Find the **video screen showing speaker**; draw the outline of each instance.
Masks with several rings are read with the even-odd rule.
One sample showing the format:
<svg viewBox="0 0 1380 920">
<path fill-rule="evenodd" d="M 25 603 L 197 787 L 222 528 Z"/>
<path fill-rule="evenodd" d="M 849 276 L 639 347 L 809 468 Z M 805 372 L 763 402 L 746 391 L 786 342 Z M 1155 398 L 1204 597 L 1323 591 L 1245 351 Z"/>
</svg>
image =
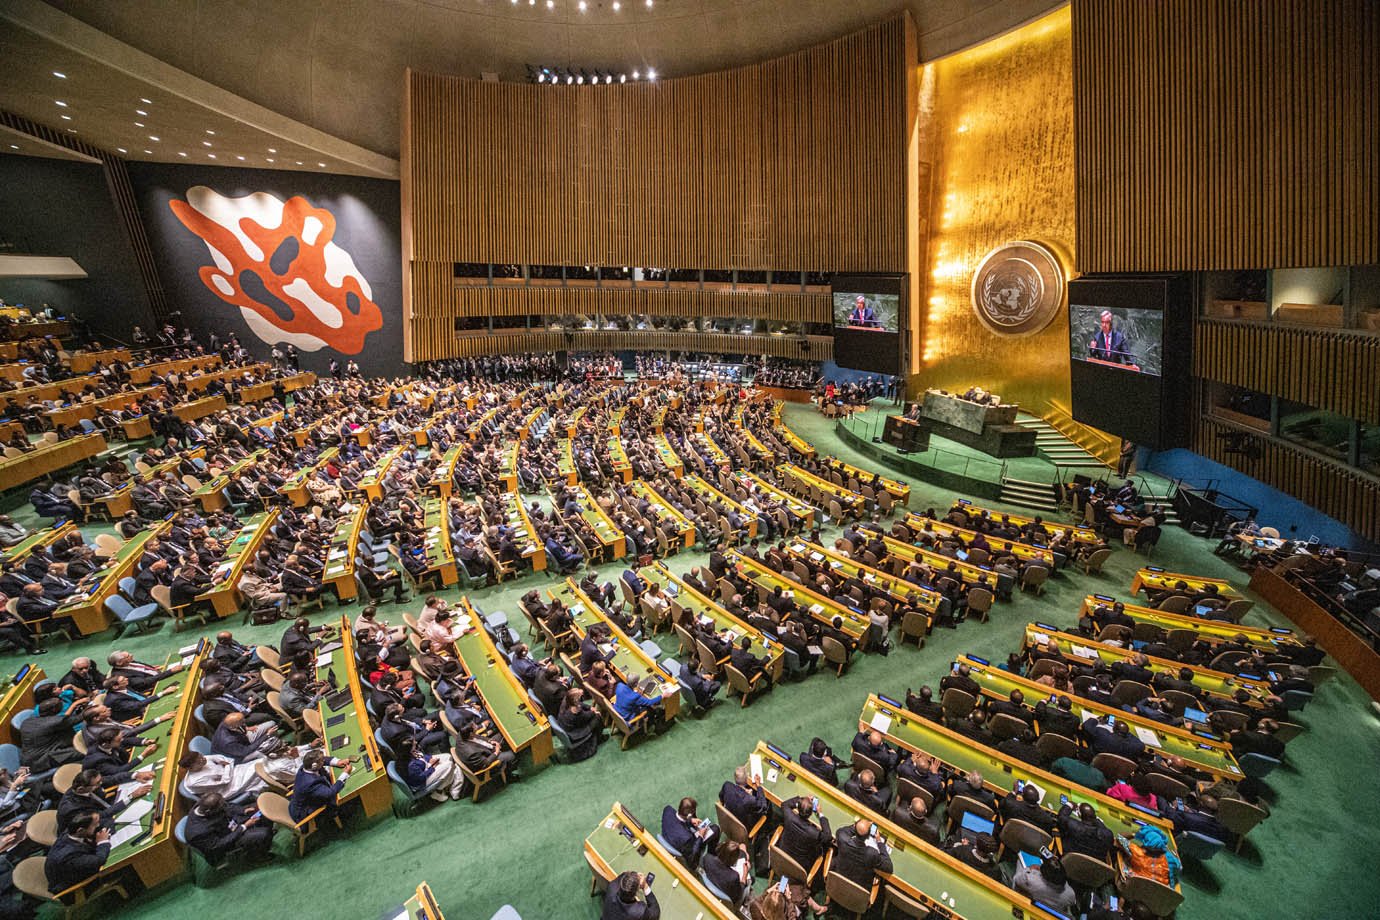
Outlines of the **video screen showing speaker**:
<svg viewBox="0 0 1380 920">
<path fill-rule="evenodd" d="M 1112 367 L 1117 369 L 1156 376 L 1162 376 L 1163 312 L 1156 310 L 1070 304 L 1070 318 L 1071 354 L 1074 359 Z"/>
<path fill-rule="evenodd" d="M 832 284 L 834 335 L 834 360 L 840 367 L 895 375 L 899 370 L 901 334 L 905 312 L 905 290 L 904 275 L 835 275 Z"/>
<path fill-rule="evenodd" d="M 1073 419 L 1141 445 L 1161 449 L 1182 444 L 1187 424 L 1187 393 L 1181 391 L 1188 376 L 1187 364 L 1191 287 L 1183 276 L 1136 275 L 1132 276 L 1085 276 L 1069 282 L 1070 372 Z"/>
</svg>

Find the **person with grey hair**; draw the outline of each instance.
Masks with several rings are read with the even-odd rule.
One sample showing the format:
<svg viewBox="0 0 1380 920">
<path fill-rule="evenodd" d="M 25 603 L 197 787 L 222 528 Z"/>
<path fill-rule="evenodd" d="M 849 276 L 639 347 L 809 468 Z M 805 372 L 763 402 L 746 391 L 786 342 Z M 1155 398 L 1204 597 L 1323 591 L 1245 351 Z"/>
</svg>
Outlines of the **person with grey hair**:
<svg viewBox="0 0 1380 920">
<path fill-rule="evenodd" d="M 1089 342 L 1089 354 L 1093 359 L 1118 364 L 1130 363 L 1130 356 L 1126 349 L 1125 334 L 1114 328 L 1114 318 L 1111 312 L 1104 310 L 1100 316 L 1099 329 Z"/>
</svg>

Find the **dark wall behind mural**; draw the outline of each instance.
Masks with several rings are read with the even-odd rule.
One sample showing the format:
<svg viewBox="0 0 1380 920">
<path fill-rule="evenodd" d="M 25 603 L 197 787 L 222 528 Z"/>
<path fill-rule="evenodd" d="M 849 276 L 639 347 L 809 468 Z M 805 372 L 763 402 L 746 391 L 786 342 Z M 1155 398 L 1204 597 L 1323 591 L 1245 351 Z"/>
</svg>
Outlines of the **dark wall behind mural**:
<svg viewBox="0 0 1380 920">
<path fill-rule="evenodd" d="M 392 375 L 403 371 L 399 184 L 392 181 L 309 173 L 131 162 L 129 170 L 170 307 L 181 310 L 185 322 L 199 335 L 235 333 L 250 352 L 267 357 L 275 340 L 297 342 L 303 368 L 324 373 L 331 359 L 357 361 L 366 375 Z"/>
<path fill-rule="evenodd" d="M 22 303 L 36 309 L 46 302 L 62 314 L 82 316 L 94 331 L 128 341 L 130 328 L 135 324 L 149 325 L 150 313 L 147 298 L 128 242 L 121 227 L 100 165 L 66 160 L 0 154 L 0 239 L 9 253 L 72 257 L 88 274 L 88 279 L 53 281 L 38 279 L 0 279 L 0 297 L 8 303 Z"/>
</svg>

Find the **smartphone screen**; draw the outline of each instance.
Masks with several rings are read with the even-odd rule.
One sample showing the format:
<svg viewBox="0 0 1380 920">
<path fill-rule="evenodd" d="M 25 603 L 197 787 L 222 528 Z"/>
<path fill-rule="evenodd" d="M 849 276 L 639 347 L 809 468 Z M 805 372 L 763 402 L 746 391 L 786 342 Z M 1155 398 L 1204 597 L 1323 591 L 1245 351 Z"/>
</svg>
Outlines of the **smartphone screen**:
<svg viewBox="0 0 1380 920">
<path fill-rule="evenodd" d="M 645 877 L 645 885 L 649 888 L 653 885 L 655 878 L 655 872 L 648 872 Z"/>
</svg>

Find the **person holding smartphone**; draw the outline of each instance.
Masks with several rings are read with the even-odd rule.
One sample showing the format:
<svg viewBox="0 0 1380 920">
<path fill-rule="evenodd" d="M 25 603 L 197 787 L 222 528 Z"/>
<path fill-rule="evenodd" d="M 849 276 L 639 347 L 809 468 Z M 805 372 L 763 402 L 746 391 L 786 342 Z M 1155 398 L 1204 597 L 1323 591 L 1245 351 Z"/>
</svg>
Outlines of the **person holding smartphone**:
<svg viewBox="0 0 1380 920">
<path fill-rule="evenodd" d="M 644 875 L 630 871 L 621 874 L 608 886 L 601 915 L 601 920 L 660 920 L 661 911 L 652 887 L 652 874 Z"/>
<path fill-rule="evenodd" d="M 267 861 L 271 856 L 270 850 L 275 828 L 271 822 L 265 822 L 261 814 L 251 806 L 237 806 L 229 804 L 219 793 L 208 793 L 200 797 L 189 815 L 185 832 L 188 845 L 198 851 L 213 865 L 218 865 L 228 857 L 238 856 L 252 862 Z"/>
</svg>

